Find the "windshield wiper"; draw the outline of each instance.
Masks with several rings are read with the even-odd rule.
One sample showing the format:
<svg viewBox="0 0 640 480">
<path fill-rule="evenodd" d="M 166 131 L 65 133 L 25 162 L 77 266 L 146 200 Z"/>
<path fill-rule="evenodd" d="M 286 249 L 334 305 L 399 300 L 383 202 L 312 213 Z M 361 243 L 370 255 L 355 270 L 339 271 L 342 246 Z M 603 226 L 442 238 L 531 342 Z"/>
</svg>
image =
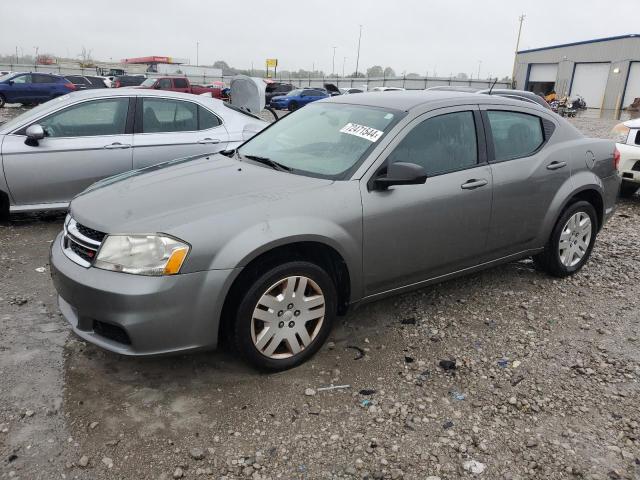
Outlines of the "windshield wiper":
<svg viewBox="0 0 640 480">
<path fill-rule="evenodd" d="M 243 155 L 243 157 L 268 166 L 276 170 L 288 172 L 291 172 L 291 168 L 285 165 L 279 163 L 268 158 L 259 156 L 251 155 Z"/>
</svg>

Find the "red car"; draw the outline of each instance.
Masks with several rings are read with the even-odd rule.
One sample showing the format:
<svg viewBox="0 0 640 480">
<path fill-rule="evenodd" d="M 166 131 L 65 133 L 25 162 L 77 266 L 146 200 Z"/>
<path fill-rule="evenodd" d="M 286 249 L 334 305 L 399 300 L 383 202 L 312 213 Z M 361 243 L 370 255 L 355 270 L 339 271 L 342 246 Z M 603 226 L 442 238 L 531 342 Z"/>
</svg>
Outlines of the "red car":
<svg viewBox="0 0 640 480">
<path fill-rule="evenodd" d="M 213 98 L 222 98 L 222 87 L 216 84 L 209 86 L 192 85 L 187 77 L 157 77 L 155 78 L 148 78 L 141 84 L 135 88 L 139 88 L 163 90 L 187 93 L 198 95 L 205 93 L 211 93 Z"/>
</svg>

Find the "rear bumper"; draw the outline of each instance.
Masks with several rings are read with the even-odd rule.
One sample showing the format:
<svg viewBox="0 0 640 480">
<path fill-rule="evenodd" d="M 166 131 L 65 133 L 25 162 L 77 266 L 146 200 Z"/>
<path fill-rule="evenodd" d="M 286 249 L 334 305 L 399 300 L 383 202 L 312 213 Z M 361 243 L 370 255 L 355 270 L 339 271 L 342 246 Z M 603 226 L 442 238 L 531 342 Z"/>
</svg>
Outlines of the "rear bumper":
<svg viewBox="0 0 640 480">
<path fill-rule="evenodd" d="M 137 276 L 83 267 L 70 260 L 62 251 L 59 235 L 52 245 L 50 262 L 52 279 L 59 296 L 58 303 L 62 313 L 80 337 L 103 348 L 121 354 L 138 356 L 168 354 L 193 350 L 216 348 L 220 316 L 226 292 L 234 277 L 235 270 L 216 270 L 162 277 Z"/>
<path fill-rule="evenodd" d="M 613 215 L 616 208 L 616 204 L 620 189 L 621 181 L 621 176 L 617 173 L 603 179 L 602 178 L 604 196 L 603 201 L 603 226 Z"/>
</svg>

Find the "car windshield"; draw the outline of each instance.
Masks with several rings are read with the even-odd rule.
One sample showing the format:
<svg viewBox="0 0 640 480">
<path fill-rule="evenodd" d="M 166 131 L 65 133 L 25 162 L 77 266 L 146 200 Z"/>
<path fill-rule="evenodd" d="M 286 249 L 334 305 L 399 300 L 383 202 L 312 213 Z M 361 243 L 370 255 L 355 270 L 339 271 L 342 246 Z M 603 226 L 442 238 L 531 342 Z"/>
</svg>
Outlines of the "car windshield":
<svg viewBox="0 0 640 480">
<path fill-rule="evenodd" d="M 8 73 L 0 76 L 0 82 L 5 81 L 9 79 L 15 75 L 16 74 L 10 73 Z"/>
<path fill-rule="evenodd" d="M 291 91 L 286 95 L 289 96 L 297 96 L 301 94 L 303 90 L 301 89 L 296 89 Z"/>
<path fill-rule="evenodd" d="M 281 119 L 243 145 L 239 150 L 240 156 L 266 158 L 283 166 L 295 173 L 322 178 L 345 179 L 357 168 L 367 155 L 384 136 L 406 113 L 399 111 L 374 107 L 333 103 L 314 103 Z"/>
<path fill-rule="evenodd" d="M 148 87 L 152 86 L 155 84 L 156 80 L 152 78 L 148 78 L 150 79 L 147 79 L 143 82 L 142 82 L 141 86 Z"/>
</svg>

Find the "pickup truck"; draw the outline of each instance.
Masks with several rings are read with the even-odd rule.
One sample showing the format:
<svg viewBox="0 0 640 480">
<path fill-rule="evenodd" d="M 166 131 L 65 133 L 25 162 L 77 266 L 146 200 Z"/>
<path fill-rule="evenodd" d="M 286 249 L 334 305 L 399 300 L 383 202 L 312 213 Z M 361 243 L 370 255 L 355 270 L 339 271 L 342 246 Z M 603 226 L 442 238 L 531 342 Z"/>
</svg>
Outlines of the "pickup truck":
<svg viewBox="0 0 640 480">
<path fill-rule="evenodd" d="M 188 78 L 184 77 L 156 77 L 154 78 L 149 78 L 137 87 L 136 88 L 163 90 L 193 94 L 198 95 L 205 93 L 210 93 L 213 98 L 222 98 L 222 89 L 219 87 L 205 87 L 198 85 L 191 84 Z"/>
</svg>

